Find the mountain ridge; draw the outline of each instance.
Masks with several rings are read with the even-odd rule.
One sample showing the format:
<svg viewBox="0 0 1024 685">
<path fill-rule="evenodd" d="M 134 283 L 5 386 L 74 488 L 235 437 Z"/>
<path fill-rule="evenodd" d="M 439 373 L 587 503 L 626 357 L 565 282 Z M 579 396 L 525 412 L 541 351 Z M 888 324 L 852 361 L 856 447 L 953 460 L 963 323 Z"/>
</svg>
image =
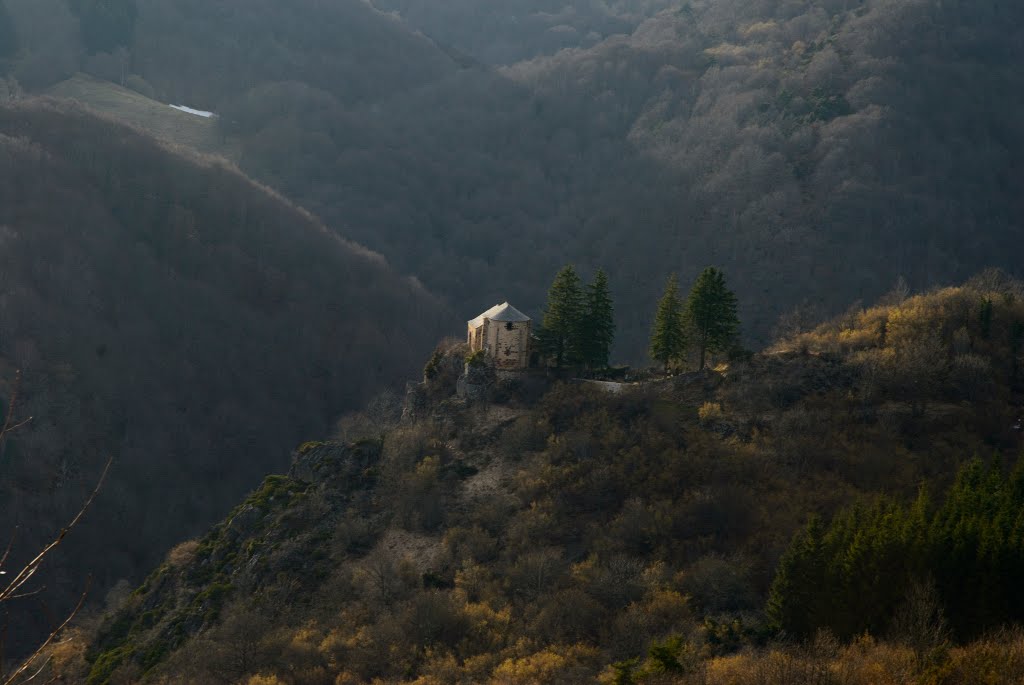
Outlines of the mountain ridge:
<svg viewBox="0 0 1024 685">
<path fill-rule="evenodd" d="M 869 307 L 786 338 L 769 351 L 708 371 L 661 379 L 615 395 L 587 385 L 554 385 L 539 400 L 510 387 L 492 403 L 469 405 L 450 397 L 464 346 L 448 346 L 426 391 L 434 404 L 418 417 L 373 424 L 364 438 L 350 442 L 309 442 L 296 449 L 288 476 L 272 476 L 205 536 L 179 545 L 141 587 L 66 650 L 64 677 L 94 685 L 125 679 L 168 685 L 216 678 L 238 683 L 416 682 L 561 683 L 608 679 L 632 659 L 636 682 L 692 683 L 686 669 L 657 671 L 658 659 L 723 661 L 764 648 L 771 633 L 762 609 L 776 566 L 794 533 L 813 515 L 832 517 L 850 505 L 883 495 L 911 500 L 923 482 L 942 490 L 974 455 L 995 452 L 1013 464 L 1024 444 L 1019 428 L 1024 383 L 1024 287 L 991 273 L 970 283 Z M 1014 649 L 1012 635 L 998 649 Z"/>
<path fill-rule="evenodd" d="M 48 569 L 47 579 L 59 589 L 48 601 L 61 610 L 80 592 L 75 580 L 82 568 L 94 569 L 99 594 L 146 566 L 162 540 L 174 539 L 221 516 L 224 504 L 249 488 L 299 437 L 330 434 L 336 417 L 418 369 L 422 355 L 445 329 L 451 313 L 416 282 L 393 272 L 381 256 L 344 239 L 304 211 L 221 160 L 170 148 L 130 128 L 67 103 L 43 99 L 0 106 L 2 262 L 0 288 L 0 368 L 6 369 L 2 394 L 10 399 L 15 368 L 23 372 L 17 413 L 36 418 L 11 438 L 2 457 L 3 528 L 21 530 L 11 561 L 15 563 L 67 522 L 109 455 L 116 458 L 102 499 Z M 118 550 L 101 552 L 91 541 L 117 530 Z M 137 523 L 137 533 L 111 524 L 125 516 Z M 42 618 L 28 599 L 12 609 Z M 287 361 L 266 352 L 281 345 L 290 351 Z M 27 629 L 15 636 L 14 651 L 33 634 Z"/>
<path fill-rule="evenodd" d="M 490 301 L 513 300 L 532 316 L 540 313 L 547 277 L 568 261 L 585 273 L 604 267 L 620 295 L 618 356 L 635 362 L 645 358 L 645 319 L 663 279 L 675 270 L 685 283 L 709 263 L 724 269 L 744 302 L 747 340 L 764 344 L 779 317 L 804 304 L 835 315 L 854 299 L 874 300 L 901 276 L 916 289 L 964 279 L 985 266 L 1020 269 L 1010 256 L 1022 233 L 1024 210 L 1014 189 L 1021 181 L 1012 151 L 1020 147 L 1020 85 L 1016 7 L 974 8 L 961 4 L 816 1 L 803 6 L 774 0 L 756 3 L 689 2 L 646 18 L 625 34 L 501 68 L 443 66 L 421 78 L 387 78 L 406 58 L 401 50 L 358 64 L 359 50 L 332 45 L 339 67 L 302 69 L 302 50 L 264 74 L 212 55 L 217 82 L 234 79 L 217 99 L 220 131 L 239 149 L 239 167 L 295 200 L 349 236 L 385 255 L 398 271 L 414 276 L 456 308 L 474 310 Z M 173 24 L 183 38 L 174 48 L 197 60 L 213 49 L 192 35 L 203 12 L 183 2 Z M 350 97 L 343 74 L 353 67 L 381 87 L 363 97 Z M 272 12 L 237 28 L 254 41 L 267 34 Z M 155 59 L 151 67 L 172 73 L 179 59 Z M 949 98 L 950 83 L 962 97 Z"/>
</svg>

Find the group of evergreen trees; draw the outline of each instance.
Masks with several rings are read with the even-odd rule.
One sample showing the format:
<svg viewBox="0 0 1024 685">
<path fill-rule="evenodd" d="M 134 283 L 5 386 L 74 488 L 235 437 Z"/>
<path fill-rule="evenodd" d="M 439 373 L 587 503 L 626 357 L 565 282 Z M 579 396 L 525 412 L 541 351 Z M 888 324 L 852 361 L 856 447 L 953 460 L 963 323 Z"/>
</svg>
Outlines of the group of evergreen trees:
<svg viewBox="0 0 1024 685">
<path fill-rule="evenodd" d="M 723 272 L 713 267 L 708 267 L 699 276 L 685 301 L 679 296 L 676 274 L 670 275 L 665 292 L 658 305 L 651 340 L 651 356 L 668 371 L 671 365 L 684 362 L 693 344 L 697 347 L 700 369 L 704 368 L 708 354 L 726 349 L 735 342 L 739 327 L 736 296 L 726 287 Z M 605 272 L 599 269 L 590 285 L 584 286 L 572 265 L 567 265 L 557 275 L 550 289 L 542 325 L 537 333 L 539 349 L 553 360 L 557 369 L 565 365 L 582 366 L 590 369 L 607 367 L 615 332 L 614 309 Z"/>
<path fill-rule="evenodd" d="M 899 631 L 899 617 L 908 612 L 928 617 L 930 625 L 941 623 L 943 614 L 956 637 L 968 639 L 1000 626 L 1024 620 L 1024 506 L 1024 460 L 1007 477 L 998 462 L 987 466 L 977 459 L 963 467 L 941 506 L 934 506 L 925 491 L 908 507 L 884 498 L 869 506 L 857 506 L 838 516 L 827 526 L 815 518 L 797 535 L 781 561 L 769 596 L 768 613 L 777 626 L 795 637 L 812 637 L 817 629 L 826 628 L 846 639 L 866 631 L 878 636 Z M 920 587 L 930 588 L 931 607 L 909 606 Z"/>
<path fill-rule="evenodd" d="M 551 287 L 541 327 L 537 332 L 538 344 L 541 351 L 554 359 L 556 368 L 565 365 L 583 366 L 590 369 L 607 367 L 609 356 L 615 333 L 614 312 L 607 276 L 603 270 L 598 270 L 592 282 L 585 287 L 572 265 L 567 265 L 557 275 Z"/>
<path fill-rule="evenodd" d="M 666 374 L 673 364 L 678 364 L 685 360 L 692 345 L 696 345 L 698 356 L 698 369 L 704 369 L 708 354 L 725 350 L 735 342 L 738 333 L 737 298 L 726 286 L 723 272 L 713 267 L 708 267 L 700 274 L 685 301 L 680 297 L 677 279 L 674 273 L 669 277 L 664 294 L 659 302 L 655 318 L 650 345 L 650 356 L 665 367 Z"/>
</svg>

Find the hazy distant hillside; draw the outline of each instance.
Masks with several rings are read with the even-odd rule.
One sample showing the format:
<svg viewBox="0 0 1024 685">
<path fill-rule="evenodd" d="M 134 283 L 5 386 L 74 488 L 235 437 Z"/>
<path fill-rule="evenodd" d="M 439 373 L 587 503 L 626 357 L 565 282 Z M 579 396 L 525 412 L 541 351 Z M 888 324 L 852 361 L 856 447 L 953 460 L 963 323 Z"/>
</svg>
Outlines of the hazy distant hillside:
<svg viewBox="0 0 1024 685">
<path fill-rule="evenodd" d="M 620 356 L 642 359 L 651 307 L 666 274 L 675 269 L 688 281 L 707 263 L 722 265 L 738 287 L 748 333 L 763 339 L 780 313 L 809 298 L 818 309 L 834 311 L 853 298 L 878 296 L 902 273 L 915 287 L 959 277 L 991 263 L 1019 270 L 1014 254 L 1022 237 L 1021 170 L 1013 153 L 1024 145 L 1020 29 L 1024 11 L 1015 5 L 867 2 L 751 3 L 719 0 L 662 12 L 630 35 L 494 72 L 470 70 L 362 109 L 269 87 L 227 107 L 224 125 L 243 141 L 242 166 L 340 225 L 344 217 L 353 221 L 352 233 L 469 311 L 504 297 L 537 314 L 549 276 L 564 261 L 608 269 L 620 304 Z"/>
<path fill-rule="evenodd" d="M 474 0 L 455 0 L 439 3 L 428 0 L 374 0 L 373 4 L 381 10 L 398 13 L 409 25 L 488 64 L 508 64 L 569 48 L 590 47 L 613 34 L 629 34 L 645 19 L 665 8 L 677 4 L 671 0 L 588 0 L 576 2 L 553 2 L 549 0 L 511 0 L 499 3 L 487 3 Z"/>
<path fill-rule="evenodd" d="M 380 13 L 361 0 L 291 0 L 287 3 L 261 0 L 1 0 L 0 13 L 0 70 L 10 73 L 29 89 L 44 88 L 83 70 L 161 99 L 214 110 L 223 99 L 267 82 L 300 82 L 349 102 L 363 102 L 430 81 L 454 70 L 457 64 L 431 40 L 415 33 L 394 17 Z"/>
<path fill-rule="evenodd" d="M 763 340 L 780 314 L 809 299 L 811 308 L 828 313 L 887 290 L 901 273 L 915 288 L 962 277 L 988 264 L 1020 271 L 1014 257 L 1022 236 L 1021 169 L 1014 152 L 1023 146 L 1022 9 L 1016 4 L 817 0 L 809 2 L 692 1 L 642 21 L 632 33 L 498 70 L 463 67 L 399 21 L 357 4 L 293 3 L 285 16 L 276 5 L 242 5 L 179 1 L 138 3 L 127 70 L 149 81 L 131 83 L 160 97 L 189 99 L 196 107 L 217 103 L 222 130 L 245 170 L 325 218 L 331 226 L 381 252 L 402 272 L 415 275 L 467 316 L 505 298 L 537 316 L 551 273 L 570 260 L 584 272 L 608 268 L 620 318 L 619 358 L 643 360 L 651 308 L 667 273 L 677 270 L 685 283 L 710 262 L 723 267 L 738 290 L 749 339 Z M 537 16 L 551 8 L 513 5 L 499 9 L 476 5 L 455 27 L 492 22 L 488 29 L 469 33 L 494 46 L 543 29 L 503 23 L 505 14 Z M 595 12 L 641 19 L 657 6 L 626 3 Z M 408 3 L 396 8 L 444 23 L 447 10 Z M 26 25 L 24 0 L 6 0 L 17 26 Z M 97 52 L 85 66 L 109 68 Z M 353 35 L 321 28 L 345 24 Z M 32 56 L 21 50 L 16 65 Z"/>
<path fill-rule="evenodd" d="M 62 526 L 90 488 L 108 454 L 115 458 L 111 479 L 87 520 L 49 567 L 47 602 L 56 613 L 82 588 L 87 572 L 98 576 L 91 598 L 98 602 L 112 582 L 148 567 L 169 543 L 205 526 L 268 471 L 283 468 L 282 456 L 297 440 L 330 432 L 333 420 L 385 386 L 415 376 L 429 347 L 450 325 L 447 313 L 421 288 L 395 275 L 378 256 L 337 238 L 314 218 L 220 163 L 181 155 L 119 125 L 47 101 L 0 108 L 0 384 L 5 407 L 15 367 L 23 370 L 24 386 L 18 414 L 36 418 L 0 455 L 0 532 L 20 527 L 14 554 L 21 559 Z M 46 619 L 31 598 L 12 608 L 19 614 Z M 16 642 L 29 637 L 23 630 L 12 635 Z"/>
<path fill-rule="evenodd" d="M 378 12 L 360 0 L 291 0 L 285 3 L 272 0 L 138 0 L 138 19 L 132 43 L 132 66 L 164 99 L 179 100 L 212 110 L 226 98 L 267 82 L 300 82 L 350 103 L 371 101 L 391 93 L 431 81 L 456 69 L 456 64 L 431 41 L 412 32 L 399 21 Z"/>
</svg>

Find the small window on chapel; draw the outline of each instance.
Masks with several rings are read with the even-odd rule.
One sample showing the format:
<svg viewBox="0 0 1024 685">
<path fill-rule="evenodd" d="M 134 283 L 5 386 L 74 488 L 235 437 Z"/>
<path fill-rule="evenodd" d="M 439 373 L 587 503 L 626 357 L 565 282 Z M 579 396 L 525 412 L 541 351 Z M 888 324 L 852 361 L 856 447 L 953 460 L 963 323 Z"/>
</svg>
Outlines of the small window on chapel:
<svg viewBox="0 0 1024 685">
<path fill-rule="evenodd" d="M 509 331 L 513 331 L 515 327 L 513 322 L 507 322 L 505 325 L 505 329 Z"/>
</svg>

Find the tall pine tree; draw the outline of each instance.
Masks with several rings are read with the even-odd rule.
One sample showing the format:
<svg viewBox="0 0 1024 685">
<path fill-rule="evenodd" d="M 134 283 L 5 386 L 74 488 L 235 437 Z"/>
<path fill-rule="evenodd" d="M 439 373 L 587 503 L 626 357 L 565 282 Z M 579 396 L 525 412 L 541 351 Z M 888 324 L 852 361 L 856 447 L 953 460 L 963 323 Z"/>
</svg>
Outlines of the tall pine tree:
<svg viewBox="0 0 1024 685">
<path fill-rule="evenodd" d="M 582 355 L 579 346 L 579 336 L 586 309 L 586 299 L 579 277 L 572 265 L 567 265 L 559 271 L 549 291 L 541 329 L 538 333 L 538 342 L 541 350 L 555 359 L 555 367 L 560 368 L 566 363 L 575 363 L 580 361 Z"/>
<path fill-rule="evenodd" d="M 686 305 L 686 316 L 694 335 L 694 339 L 699 351 L 699 368 L 704 369 L 707 353 L 721 351 L 734 341 L 739 329 L 739 322 L 737 314 L 737 298 L 726 286 L 723 273 L 714 267 L 708 267 L 700 274 L 689 295 Z"/>
<path fill-rule="evenodd" d="M 658 305 L 654 323 L 650 345 L 650 354 L 654 360 L 664 365 L 667 374 L 671 363 L 682 359 L 686 353 L 688 343 L 686 334 L 684 312 L 684 304 L 679 295 L 676 275 L 672 274 L 668 279 L 664 293 Z"/>
<path fill-rule="evenodd" d="M 795 536 L 790 546 L 780 560 L 771 588 L 765 611 L 773 626 L 801 638 L 812 635 L 817 628 L 827 625 L 828 616 L 822 611 L 828 600 L 819 592 L 825 581 L 825 556 L 823 540 L 825 529 L 819 517 L 812 516 L 807 526 Z"/>
<path fill-rule="evenodd" d="M 588 368 L 607 368 L 611 347 L 615 336 L 614 308 L 610 293 L 607 275 L 603 270 L 598 270 L 592 282 L 587 286 L 585 315 L 581 323 L 579 346 L 583 353 L 583 361 Z"/>
</svg>

